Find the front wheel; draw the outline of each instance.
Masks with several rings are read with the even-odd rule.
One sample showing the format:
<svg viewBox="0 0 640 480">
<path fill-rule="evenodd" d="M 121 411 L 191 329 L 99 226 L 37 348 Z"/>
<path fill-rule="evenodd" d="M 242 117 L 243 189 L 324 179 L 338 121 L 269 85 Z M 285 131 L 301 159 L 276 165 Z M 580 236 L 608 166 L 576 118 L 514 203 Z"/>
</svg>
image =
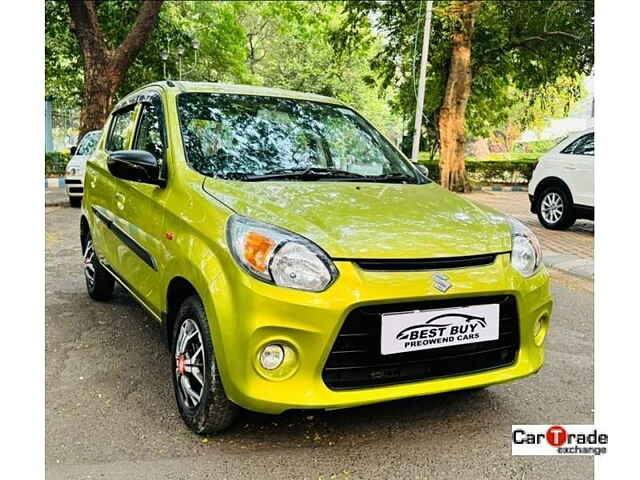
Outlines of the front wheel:
<svg viewBox="0 0 640 480">
<path fill-rule="evenodd" d="M 69 197 L 69 202 L 71 207 L 77 208 L 81 206 L 82 197 L 72 196 Z"/>
<path fill-rule="evenodd" d="M 541 193 L 538 208 L 538 217 L 541 224 L 546 228 L 554 230 L 563 230 L 569 228 L 576 220 L 574 208 L 569 196 L 564 189 L 556 187 L 550 187 Z"/>
<path fill-rule="evenodd" d="M 171 368 L 175 395 L 179 411 L 186 425 L 194 432 L 201 435 L 217 433 L 229 427 L 237 416 L 239 408 L 227 398 L 216 363 L 208 323 L 203 305 L 197 296 L 191 296 L 184 301 L 177 315 L 172 338 L 172 351 Z"/>
</svg>

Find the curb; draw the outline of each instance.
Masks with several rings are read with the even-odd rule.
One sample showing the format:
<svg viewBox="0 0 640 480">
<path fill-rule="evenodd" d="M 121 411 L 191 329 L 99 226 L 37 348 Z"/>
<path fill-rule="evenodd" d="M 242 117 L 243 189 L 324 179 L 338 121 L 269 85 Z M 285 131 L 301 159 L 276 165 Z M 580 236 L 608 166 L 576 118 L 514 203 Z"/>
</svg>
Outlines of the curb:
<svg viewBox="0 0 640 480">
<path fill-rule="evenodd" d="M 488 186 L 474 186 L 472 191 L 482 191 L 503 192 L 528 192 L 527 186 L 511 186 L 493 185 Z"/>
<path fill-rule="evenodd" d="M 568 254 L 562 254 L 551 251 L 543 251 L 543 262 L 545 266 L 559 270 L 572 275 L 590 280 L 594 280 L 594 263 L 593 259 L 587 259 Z"/>
<path fill-rule="evenodd" d="M 56 189 L 61 189 L 65 188 L 65 181 L 64 177 L 51 177 L 49 178 L 45 178 L 44 181 L 45 190 Z"/>
</svg>

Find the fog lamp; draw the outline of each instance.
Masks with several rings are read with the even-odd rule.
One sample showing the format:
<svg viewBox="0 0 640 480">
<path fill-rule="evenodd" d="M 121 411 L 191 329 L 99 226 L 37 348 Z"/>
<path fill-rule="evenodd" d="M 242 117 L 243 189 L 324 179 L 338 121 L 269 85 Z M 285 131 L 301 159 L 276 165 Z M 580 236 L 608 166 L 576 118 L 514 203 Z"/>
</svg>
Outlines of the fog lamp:
<svg viewBox="0 0 640 480">
<path fill-rule="evenodd" d="M 545 338 L 546 334 L 548 318 L 545 316 L 541 316 L 543 317 L 538 318 L 535 323 L 533 327 L 533 332 L 534 342 L 537 346 L 541 346 Z"/>
<path fill-rule="evenodd" d="M 260 363 L 262 367 L 266 370 L 275 370 L 282 364 L 284 360 L 285 354 L 284 350 L 282 346 L 278 344 L 270 344 L 265 347 L 260 354 Z"/>
</svg>

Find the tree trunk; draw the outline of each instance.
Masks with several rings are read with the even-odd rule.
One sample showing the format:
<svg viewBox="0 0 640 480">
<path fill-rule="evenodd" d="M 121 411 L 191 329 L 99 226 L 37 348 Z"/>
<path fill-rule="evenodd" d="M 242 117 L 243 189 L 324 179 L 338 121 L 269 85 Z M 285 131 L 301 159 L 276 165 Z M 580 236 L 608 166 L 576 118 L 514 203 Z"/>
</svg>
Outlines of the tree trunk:
<svg viewBox="0 0 640 480">
<path fill-rule="evenodd" d="M 452 54 L 450 64 L 450 68 L 438 122 L 440 146 L 441 150 L 440 159 L 440 181 L 442 186 L 450 190 L 460 192 L 470 191 L 470 185 L 467 178 L 464 160 L 464 126 L 466 109 L 471 90 L 472 75 L 471 70 L 471 41 L 474 25 L 474 17 L 481 3 L 476 1 L 455 1 L 452 10 L 457 27 L 452 36 Z"/>
<path fill-rule="evenodd" d="M 80 133 L 79 138 L 88 131 L 102 128 L 109 114 L 113 107 L 116 93 L 122 81 L 122 76 L 109 67 L 109 63 L 106 58 L 95 58 L 88 61 L 85 57 L 84 83 L 83 104 L 80 117 Z"/>
<path fill-rule="evenodd" d="M 79 138 L 88 131 L 102 128 L 113 106 L 115 95 L 123 80 L 129 66 L 143 46 L 153 28 L 157 22 L 162 0 L 147 0 L 143 2 L 134 24 L 121 44 L 114 50 L 109 50 L 99 23 L 96 10 L 97 6 L 96 0 L 68 0 L 71 19 L 71 30 L 78 39 L 84 59 L 84 93 L 80 119 Z"/>
</svg>

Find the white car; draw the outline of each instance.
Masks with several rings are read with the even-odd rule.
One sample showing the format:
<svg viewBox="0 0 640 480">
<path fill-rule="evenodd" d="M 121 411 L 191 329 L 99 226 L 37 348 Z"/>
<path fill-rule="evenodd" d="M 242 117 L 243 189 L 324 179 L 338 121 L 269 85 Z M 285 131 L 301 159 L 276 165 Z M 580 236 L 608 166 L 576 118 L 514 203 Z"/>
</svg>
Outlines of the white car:
<svg viewBox="0 0 640 480">
<path fill-rule="evenodd" d="M 537 214 L 540 222 L 546 228 L 559 230 L 569 228 L 579 218 L 594 220 L 594 162 L 595 144 L 594 129 L 589 129 L 569 136 L 541 157 L 534 171 L 528 187 L 529 198 L 532 212 Z"/>
<path fill-rule="evenodd" d="M 101 130 L 95 130 L 86 133 L 79 143 L 77 147 L 71 147 L 71 153 L 72 157 L 66 166 L 65 181 L 65 187 L 71 206 L 78 207 L 80 206 L 83 193 L 83 183 L 87 159 L 93 152 L 101 135 Z"/>
</svg>

